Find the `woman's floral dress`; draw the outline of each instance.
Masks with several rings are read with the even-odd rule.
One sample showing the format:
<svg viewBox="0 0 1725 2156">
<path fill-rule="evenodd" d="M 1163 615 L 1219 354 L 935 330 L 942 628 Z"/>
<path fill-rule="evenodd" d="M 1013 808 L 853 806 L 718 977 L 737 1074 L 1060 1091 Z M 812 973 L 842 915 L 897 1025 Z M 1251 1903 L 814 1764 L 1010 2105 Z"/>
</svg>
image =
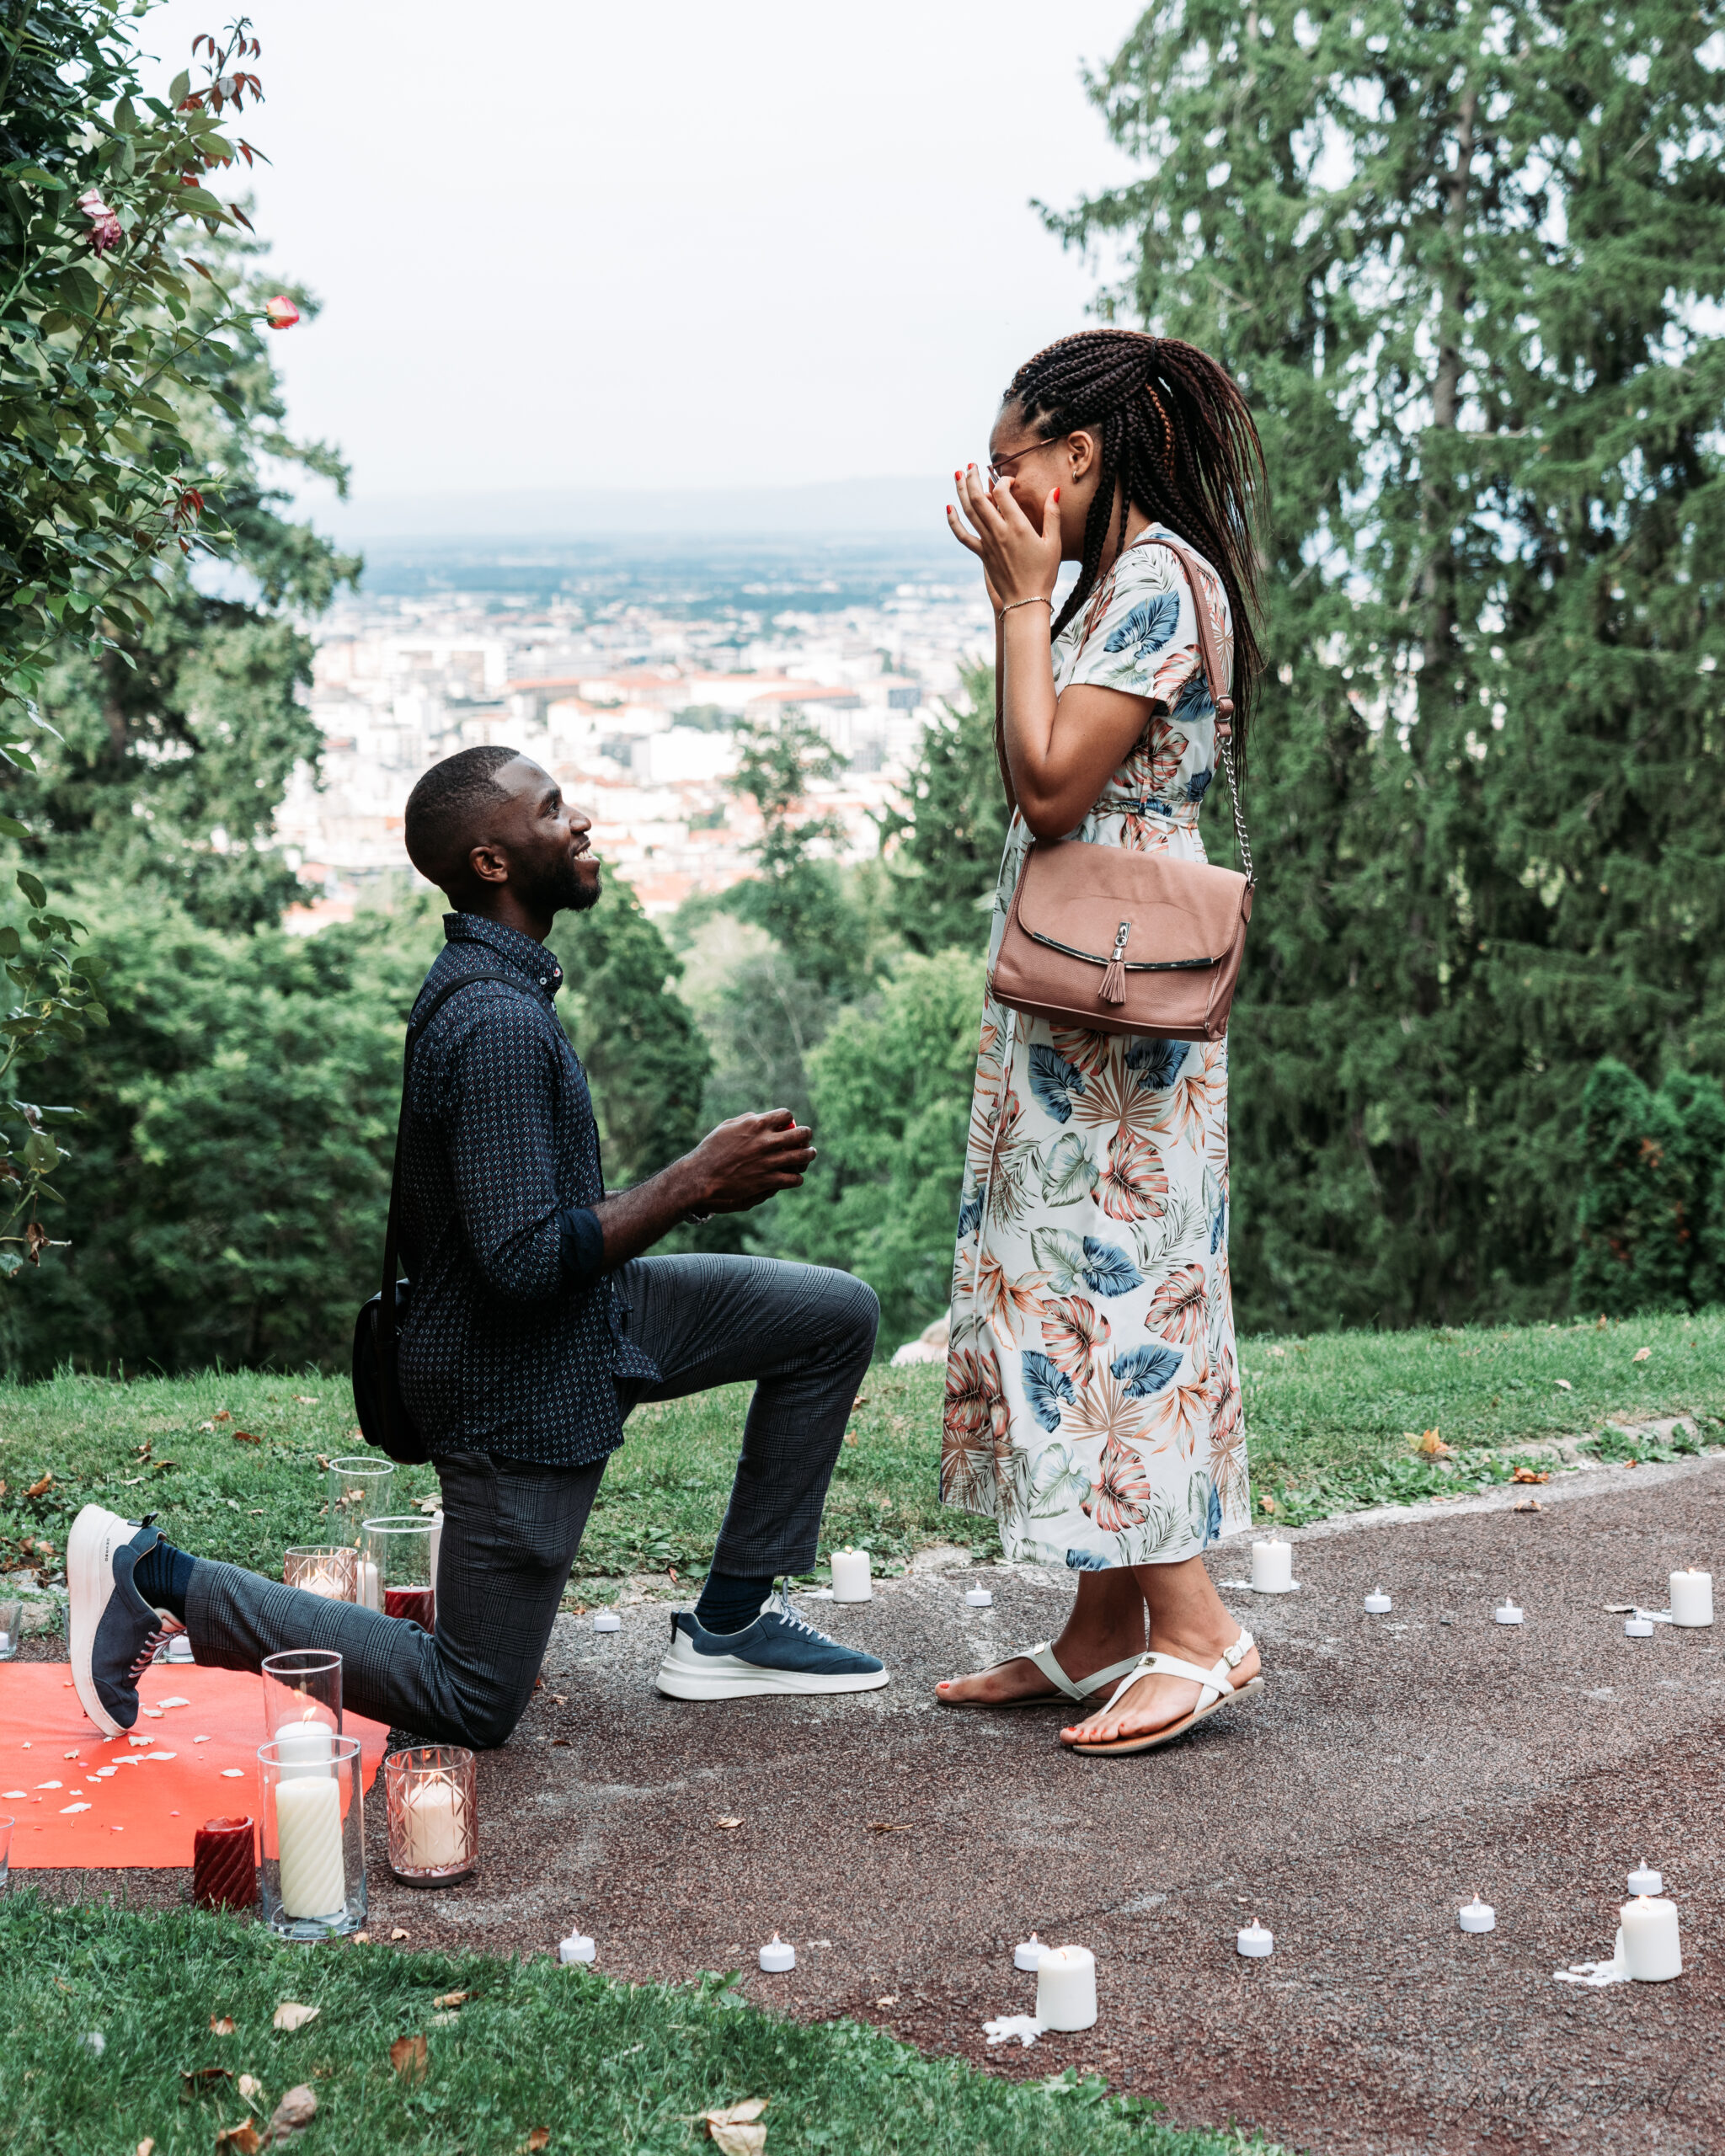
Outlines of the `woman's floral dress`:
<svg viewBox="0 0 1725 2156">
<path fill-rule="evenodd" d="M 998 1520 L 1007 1558 L 1088 1569 L 1183 1560 L 1248 1523 L 1248 1482 L 1228 1268 L 1226 1042 L 1191 1043 L 1059 1027 L 1006 1009 L 985 996 L 955 1256 L 942 1465 L 943 1502 Z M 1085 682 L 1149 698 L 1155 709 L 1144 734 L 1076 833 L 1082 840 L 1203 861 L 1199 808 L 1215 772 L 1215 712 L 1197 641 L 1194 592 L 1180 563 L 1151 528 L 1124 555 L 1053 648 L 1057 691 Z M 990 947 L 991 969 L 1031 835 L 1015 816 L 1001 867 Z M 1231 667 L 1231 621 L 1221 579 L 1205 566 L 1199 578 L 1226 667 Z"/>
</svg>

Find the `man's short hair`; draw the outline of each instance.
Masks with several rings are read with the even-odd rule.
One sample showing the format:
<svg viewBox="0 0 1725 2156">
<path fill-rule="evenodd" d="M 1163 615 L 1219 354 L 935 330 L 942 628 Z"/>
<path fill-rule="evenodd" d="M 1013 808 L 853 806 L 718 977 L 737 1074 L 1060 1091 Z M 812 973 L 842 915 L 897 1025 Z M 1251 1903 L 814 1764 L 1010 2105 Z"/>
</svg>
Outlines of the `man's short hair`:
<svg viewBox="0 0 1725 2156">
<path fill-rule="evenodd" d="M 411 862 L 425 878 L 441 887 L 460 871 L 469 849 L 485 837 L 489 814 L 509 797 L 495 782 L 495 773 L 522 754 L 512 747 L 493 745 L 462 750 L 435 764 L 417 782 L 409 796 L 405 810 L 405 843 Z"/>
</svg>

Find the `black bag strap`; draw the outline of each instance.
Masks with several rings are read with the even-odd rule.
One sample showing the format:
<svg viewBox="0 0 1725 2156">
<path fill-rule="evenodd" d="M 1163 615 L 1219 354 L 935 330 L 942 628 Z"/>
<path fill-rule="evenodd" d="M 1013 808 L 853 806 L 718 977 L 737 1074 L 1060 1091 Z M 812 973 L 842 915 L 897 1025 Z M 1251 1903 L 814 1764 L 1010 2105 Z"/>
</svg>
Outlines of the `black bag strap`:
<svg viewBox="0 0 1725 2156">
<path fill-rule="evenodd" d="M 389 1451 L 394 1438 L 393 1388 L 389 1378 L 397 1346 L 396 1289 L 399 1269 L 398 1243 L 399 1178 L 413 1050 L 442 1005 L 458 991 L 478 982 L 494 982 L 531 995 L 530 985 L 521 975 L 487 968 L 443 984 L 435 993 L 422 1015 L 410 1021 L 404 1042 L 403 1086 L 393 1159 L 383 1260 L 382 1284 L 374 1336 L 379 1369 L 379 1407 L 385 1452 Z M 455 937 L 451 942 L 470 942 L 480 948 L 489 948 L 477 938 Z"/>
</svg>

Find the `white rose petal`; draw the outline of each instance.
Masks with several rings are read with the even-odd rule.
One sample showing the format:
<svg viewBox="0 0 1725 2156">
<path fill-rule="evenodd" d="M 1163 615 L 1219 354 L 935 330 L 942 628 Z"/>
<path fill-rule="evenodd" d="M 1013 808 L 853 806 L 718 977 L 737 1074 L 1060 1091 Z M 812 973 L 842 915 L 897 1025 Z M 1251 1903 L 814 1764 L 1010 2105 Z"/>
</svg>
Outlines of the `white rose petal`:
<svg viewBox="0 0 1725 2156">
<path fill-rule="evenodd" d="M 0 1791 L 0 1796 L 7 1799 L 24 1799 L 29 1794 L 24 1789 Z"/>
<path fill-rule="evenodd" d="M 189 1706 L 192 1703 L 189 1699 L 176 1695 L 163 1700 L 159 1704 L 160 1709 L 164 1710 Z"/>
<path fill-rule="evenodd" d="M 61 1816 L 83 1812 L 92 1808 L 88 1802 L 76 1802 L 60 1808 Z"/>
<path fill-rule="evenodd" d="M 206 1735 L 198 1735 L 194 1737 L 193 1741 L 195 1744 L 200 1744 L 212 1740 Z"/>
<path fill-rule="evenodd" d="M 58 1780 L 51 1780 L 40 1784 L 35 1786 L 40 1790 L 59 1790 L 63 1787 L 63 1783 Z"/>
<path fill-rule="evenodd" d="M 220 1770 L 223 1778 L 238 1779 L 243 1778 L 244 1770 L 238 1768 L 229 1768 Z"/>
</svg>

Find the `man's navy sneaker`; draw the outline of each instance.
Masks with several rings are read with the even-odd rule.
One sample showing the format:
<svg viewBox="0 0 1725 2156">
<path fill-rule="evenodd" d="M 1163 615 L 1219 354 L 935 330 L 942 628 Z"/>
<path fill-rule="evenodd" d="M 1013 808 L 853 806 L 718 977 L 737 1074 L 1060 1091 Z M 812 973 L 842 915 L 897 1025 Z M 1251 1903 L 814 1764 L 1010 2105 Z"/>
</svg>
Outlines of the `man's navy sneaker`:
<svg viewBox="0 0 1725 2156">
<path fill-rule="evenodd" d="M 682 1700 L 709 1700 L 767 1694 L 839 1694 L 879 1689 L 890 1680 L 880 1660 L 833 1641 L 796 1614 L 783 1585 L 750 1625 L 738 1632 L 721 1635 L 706 1631 L 692 1611 L 677 1611 L 672 1618 L 672 1641 L 656 1675 L 660 1692 Z"/>
<path fill-rule="evenodd" d="M 163 1620 L 138 1592 L 131 1578 L 136 1563 L 162 1539 L 154 1525 L 130 1522 L 93 1503 L 81 1509 L 70 1532 L 67 1549 L 71 1657 L 77 1694 L 88 1717 L 108 1737 L 131 1730 L 139 1716 L 138 1680 L 168 1636 L 180 1628 Z"/>
</svg>

